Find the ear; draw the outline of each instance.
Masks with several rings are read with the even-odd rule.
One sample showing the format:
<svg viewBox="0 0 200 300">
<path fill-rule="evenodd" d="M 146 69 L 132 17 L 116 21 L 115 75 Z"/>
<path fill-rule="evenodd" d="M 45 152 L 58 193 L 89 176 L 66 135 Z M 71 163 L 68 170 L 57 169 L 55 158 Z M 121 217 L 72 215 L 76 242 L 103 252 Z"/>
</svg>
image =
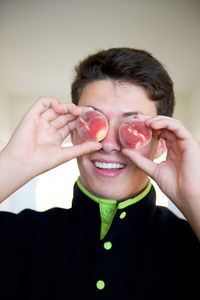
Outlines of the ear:
<svg viewBox="0 0 200 300">
<path fill-rule="evenodd" d="M 157 149 L 155 157 L 155 159 L 159 158 L 166 150 L 167 149 L 165 141 L 163 138 L 160 138 L 158 142 Z"/>
</svg>

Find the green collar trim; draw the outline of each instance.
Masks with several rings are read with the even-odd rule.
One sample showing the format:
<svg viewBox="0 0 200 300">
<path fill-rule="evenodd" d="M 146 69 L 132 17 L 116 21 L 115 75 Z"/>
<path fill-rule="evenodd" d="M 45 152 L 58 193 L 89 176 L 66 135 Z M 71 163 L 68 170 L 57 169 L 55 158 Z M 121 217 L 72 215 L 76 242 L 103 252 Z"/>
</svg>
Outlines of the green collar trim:
<svg viewBox="0 0 200 300">
<path fill-rule="evenodd" d="M 149 192 L 151 188 L 152 184 L 150 180 L 149 181 L 147 187 L 138 195 L 131 199 L 125 200 L 121 202 L 117 202 L 116 200 L 103 198 L 99 198 L 90 193 L 81 183 L 80 180 L 80 176 L 77 180 L 77 184 L 81 191 L 87 196 L 94 201 L 99 204 L 100 213 L 101 217 L 101 228 L 100 239 L 102 239 L 105 237 L 109 230 L 117 210 L 118 209 L 123 209 L 130 205 L 137 203 L 139 201 L 145 197 Z"/>
<path fill-rule="evenodd" d="M 96 203 L 100 203 L 100 201 L 106 204 L 108 201 L 112 204 L 116 204 L 117 201 L 115 200 L 104 198 L 99 198 L 95 196 L 91 193 L 82 185 L 80 181 L 80 177 L 78 177 L 77 182 L 78 186 L 83 193 L 87 195 L 90 199 L 94 200 Z"/>
<path fill-rule="evenodd" d="M 123 201 L 118 204 L 118 208 L 121 209 L 123 209 L 128 206 L 136 203 L 144 198 L 149 192 L 151 188 L 152 184 L 150 180 L 149 181 L 147 187 L 138 195 L 133 198 Z"/>
<path fill-rule="evenodd" d="M 113 204 L 111 205 L 117 204 L 117 206 L 119 209 L 123 209 L 128 206 L 134 204 L 144 198 L 149 192 L 151 188 L 152 184 L 150 180 L 149 181 L 147 187 L 138 195 L 132 198 L 125 200 L 121 202 L 117 202 L 116 200 L 105 198 L 100 198 L 96 196 L 91 193 L 82 185 L 80 181 L 80 177 L 78 177 L 77 182 L 78 186 L 82 192 L 97 203 Z"/>
</svg>

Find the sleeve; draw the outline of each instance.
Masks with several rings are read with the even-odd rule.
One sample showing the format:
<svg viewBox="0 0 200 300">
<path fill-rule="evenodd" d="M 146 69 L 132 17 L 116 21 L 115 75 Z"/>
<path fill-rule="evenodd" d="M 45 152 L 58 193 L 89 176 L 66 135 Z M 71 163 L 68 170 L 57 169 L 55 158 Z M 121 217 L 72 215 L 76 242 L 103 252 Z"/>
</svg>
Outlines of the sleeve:
<svg viewBox="0 0 200 300">
<path fill-rule="evenodd" d="M 6 299 L 6 295 L 8 295 L 8 290 L 12 290 L 13 296 L 18 294 L 18 291 L 23 281 L 23 274 L 24 262 L 23 258 L 25 257 L 25 248 L 21 245 L 23 245 L 22 236 L 22 219 L 20 215 L 7 212 L 0 212 L 0 299 Z"/>
<path fill-rule="evenodd" d="M 63 236 L 58 233 L 62 230 L 65 229 L 64 235 L 67 236 L 71 227 L 65 225 L 69 215 L 65 209 L 57 208 L 53 208 L 43 212 L 39 212 L 29 209 L 24 210 L 18 214 L 7 212 L 0 212 L 0 299 L 26 299 L 28 286 L 33 285 L 32 280 L 36 278 L 43 262 L 41 251 L 45 254 L 43 257 L 48 253 L 49 249 L 53 250 L 56 247 L 58 239 L 63 241 Z M 49 253 L 49 262 L 53 254 Z"/>
</svg>

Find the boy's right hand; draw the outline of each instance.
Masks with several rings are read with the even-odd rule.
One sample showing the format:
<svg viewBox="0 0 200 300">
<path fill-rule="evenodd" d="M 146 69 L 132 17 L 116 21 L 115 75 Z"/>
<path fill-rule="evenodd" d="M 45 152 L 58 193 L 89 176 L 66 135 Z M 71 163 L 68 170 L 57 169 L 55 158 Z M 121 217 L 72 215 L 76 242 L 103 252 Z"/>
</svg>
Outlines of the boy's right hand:
<svg viewBox="0 0 200 300">
<path fill-rule="evenodd" d="M 67 136 L 73 131 L 75 130 L 75 120 L 80 114 L 89 109 L 84 107 L 80 107 L 70 103 L 61 104 L 56 98 L 40 98 L 25 115 L 16 129 L 9 142 L 5 147 L 0 154 L 0 161 L 1 167 L 0 176 L 0 180 L 4 182 L 3 177 L 7 176 L 9 169 L 12 174 L 9 174 L 11 178 L 14 171 L 16 177 L 12 179 L 16 181 L 12 183 L 15 187 L 17 181 L 22 181 L 15 188 L 15 190 L 34 177 L 76 157 L 101 149 L 101 143 L 89 142 L 78 145 L 63 148 L 62 143 Z M 21 177 L 21 180 L 17 177 Z"/>
</svg>

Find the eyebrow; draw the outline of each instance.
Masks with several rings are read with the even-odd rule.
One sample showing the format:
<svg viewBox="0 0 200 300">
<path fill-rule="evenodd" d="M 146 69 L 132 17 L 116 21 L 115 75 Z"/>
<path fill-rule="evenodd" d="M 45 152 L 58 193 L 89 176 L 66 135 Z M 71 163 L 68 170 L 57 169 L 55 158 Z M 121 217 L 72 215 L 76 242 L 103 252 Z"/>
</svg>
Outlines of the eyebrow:
<svg viewBox="0 0 200 300">
<path fill-rule="evenodd" d="M 131 112 L 127 112 L 123 113 L 123 117 L 127 117 L 128 116 L 141 114 L 144 115 L 144 113 L 140 111 L 129 111 Z"/>
<path fill-rule="evenodd" d="M 140 111 L 130 111 L 123 113 L 122 116 L 125 117 L 131 116 L 134 115 L 140 114 L 144 115 L 144 113 Z M 104 112 L 97 108 L 91 105 L 87 105 L 87 107 L 91 107 L 95 110 L 100 112 L 104 114 Z"/>
</svg>

